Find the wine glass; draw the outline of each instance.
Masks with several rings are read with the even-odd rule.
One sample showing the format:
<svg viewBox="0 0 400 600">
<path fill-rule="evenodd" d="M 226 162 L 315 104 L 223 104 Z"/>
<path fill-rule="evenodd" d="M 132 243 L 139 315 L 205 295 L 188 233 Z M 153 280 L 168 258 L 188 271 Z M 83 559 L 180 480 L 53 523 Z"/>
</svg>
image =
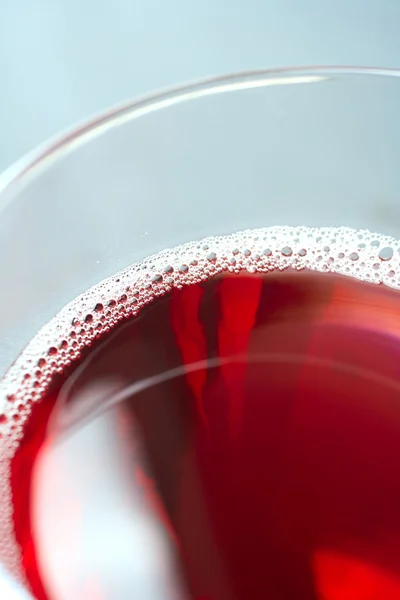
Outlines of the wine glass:
<svg viewBox="0 0 400 600">
<path fill-rule="evenodd" d="M 313 67 L 256 71 L 223 76 L 189 84 L 120 105 L 80 125 L 22 159 L 0 177 L 0 279 L 2 286 L 0 321 L 0 372 L 2 376 L 40 328 L 76 297 L 108 277 L 163 250 L 208 237 L 271 226 L 340 227 L 377 232 L 394 240 L 400 238 L 400 169 L 400 120 L 397 115 L 400 98 L 400 71 L 390 70 L 335 67 Z M 105 549 L 97 555 L 98 569 L 116 569 L 103 585 L 116 597 L 124 597 L 115 580 L 115 571 L 130 590 L 143 591 L 155 572 L 153 598 L 172 598 L 164 583 L 172 581 L 182 595 L 181 583 L 166 569 L 166 549 L 160 542 L 157 558 L 147 554 L 128 583 L 128 566 L 139 563 L 140 548 L 124 563 L 113 540 L 112 551 Z M 12 575 L 29 587 L 15 543 L 12 522 L 13 501 L 8 474 L 10 458 L 24 425 L 16 424 L 10 437 L 2 437 L 2 492 L 0 498 L 0 560 Z M 65 556 L 51 535 L 46 539 L 46 551 L 54 557 L 46 585 L 51 600 L 69 598 L 73 589 L 75 562 L 63 569 Z M 91 442 L 98 451 L 104 439 L 89 418 L 75 447 L 75 456 L 65 459 L 72 470 Z M 67 532 L 62 529 L 63 515 L 56 494 L 52 500 L 62 544 L 66 544 Z M 0 396 L 5 413 L 8 398 Z M 149 529 L 142 536 L 157 535 Z M 107 451 L 98 459 L 107 461 Z"/>
</svg>

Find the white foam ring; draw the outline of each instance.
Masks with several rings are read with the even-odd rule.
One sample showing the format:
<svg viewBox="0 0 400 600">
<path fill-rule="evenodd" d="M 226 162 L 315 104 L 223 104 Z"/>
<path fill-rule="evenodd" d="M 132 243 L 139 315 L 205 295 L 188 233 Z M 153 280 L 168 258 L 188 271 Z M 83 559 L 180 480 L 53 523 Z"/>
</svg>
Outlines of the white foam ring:
<svg viewBox="0 0 400 600">
<path fill-rule="evenodd" d="M 23 580 L 20 564 L 20 553 L 13 534 L 10 480 L 10 463 L 22 437 L 24 424 L 29 418 L 33 405 L 43 397 L 54 376 L 79 359 L 82 350 L 89 346 L 122 320 L 137 315 L 144 306 L 175 288 L 181 288 L 210 278 L 224 272 L 266 273 L 289 268 L 299 270 L 307 269 L 319 272 L 331 272 L 356 278 L 370 283 L 381 284 L 400 290 L 400 241 L 394 238 L 361 230 L 346 228 L 271 227 L 240 232 L 224 237 L 211 237 L 164 251 L 126 269 L 90 289 L 66 306 L 55 318 L 42 328 L 17 359 L 0 383 L 0 406 L 4 406 L 4 413 L 0 420 L 0 560 L 18 579 Z"/>
</svg>

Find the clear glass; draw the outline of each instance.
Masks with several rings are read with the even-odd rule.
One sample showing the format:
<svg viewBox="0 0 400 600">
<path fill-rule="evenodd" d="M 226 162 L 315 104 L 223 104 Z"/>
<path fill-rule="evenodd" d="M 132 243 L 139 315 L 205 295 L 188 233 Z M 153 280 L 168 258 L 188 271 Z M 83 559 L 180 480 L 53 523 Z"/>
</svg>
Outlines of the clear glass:
<svg viewBox="0 0 400 600">
<path fill-rule="evenodd" d="M 131 263 L 164 248 L 212 234 L 221 234 L 262 225 L 344 225 L 398 235 L 400 228 L 400 171 L 397 164 L 400 153 L 400 121 L 397 117 L 400 95 L 400 72 L 392 71 L 313 68 L 309 69 L 265 71 L 228 76 L 190 85 L 126 104 L 84 124 L 14 166 L 0 178 L 0 279 L 3 291 L 0 314 L 0 373 L 5 370 L 39 327 L 79 293 Z"/>
<path fill-rule="evenodd" d="M 111 110 L 83 124 L 19 162 L 0 177 L 0 277 L 2 292 L 0 303 L 0 372 L 1 376 L 38 329 L 79 293 L 128 265 L 162 249 L 206 236 L 268 225 L 346 226 L 369 229 L 400 237 L 400 118 L 400 70 L 313 68 L 247 72 L 201 81 L 134 101 Z"/>
</svg>

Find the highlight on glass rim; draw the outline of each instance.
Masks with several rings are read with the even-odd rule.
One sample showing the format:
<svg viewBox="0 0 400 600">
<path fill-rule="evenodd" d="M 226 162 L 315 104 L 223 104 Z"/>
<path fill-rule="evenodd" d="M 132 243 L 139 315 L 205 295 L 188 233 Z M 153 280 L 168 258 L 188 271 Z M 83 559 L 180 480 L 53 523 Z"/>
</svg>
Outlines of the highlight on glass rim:
<svg viewBox="0 0 400 600">
<path fill-rule="evenodd" d="M 240 73 L 198 82 L 133 101 L 95 117 L 26 158 L 0 177 L 0 252 L 7 257 L 0 265 L 3 295 L 0 313 L 0 564 L 13 580 L 14 597 L 43 600 L 142 599 L 161 600 L 359 600 L 400 598 L 400 403 L 400 213 L 398 209 L 400 128 L 396 107 L 400 98 L 399 71 L 320 67 Z"/>
</svg>

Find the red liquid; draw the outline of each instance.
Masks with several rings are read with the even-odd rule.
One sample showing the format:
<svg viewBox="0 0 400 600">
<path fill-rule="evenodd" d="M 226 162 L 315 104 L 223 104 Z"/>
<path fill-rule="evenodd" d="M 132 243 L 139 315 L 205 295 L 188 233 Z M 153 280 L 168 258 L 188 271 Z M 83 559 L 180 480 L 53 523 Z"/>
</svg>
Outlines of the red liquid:
<svg viewBox="0 0 400 600">
<path fill-rule="evenodd" d="M 34 407 L 12 465 L 12 480 L 15 534 L 23 552 L 23 567 L 36 598 L 48 600 L 43 583 L 47 576 L 39 569 L 30 506 L 36 490 L 32 467 L 45 437 L 45 427 L 61 387 L 83 360 L 87 361 L 69 394 L 65 410 L 78 406 L 80 395 L 96 382 L 106 382 L 117 374 L 120 390 L 138 380 L 206 359 L 237 357 L 236 361 L 206 364 L 130 396 L 114 408 L 116 433 L 125 452 L 129 473 L 130 440 L 139 439 L 145 462 L 140 468 L 132 463 L 132 484 L 143 489 L 154 516 L 176 548 L 176 562 L 186 586 L 186 597 L 207 600 L 372 600 L 400 599 L 400 292 L 332 274 L 285 272 L 262 275 L 226 275 L 167 294 L 143 310 L 139 317 L 122 321 L 85 351 L 78 362 L 58 376 L 42 401 Z"/>
</svg>

